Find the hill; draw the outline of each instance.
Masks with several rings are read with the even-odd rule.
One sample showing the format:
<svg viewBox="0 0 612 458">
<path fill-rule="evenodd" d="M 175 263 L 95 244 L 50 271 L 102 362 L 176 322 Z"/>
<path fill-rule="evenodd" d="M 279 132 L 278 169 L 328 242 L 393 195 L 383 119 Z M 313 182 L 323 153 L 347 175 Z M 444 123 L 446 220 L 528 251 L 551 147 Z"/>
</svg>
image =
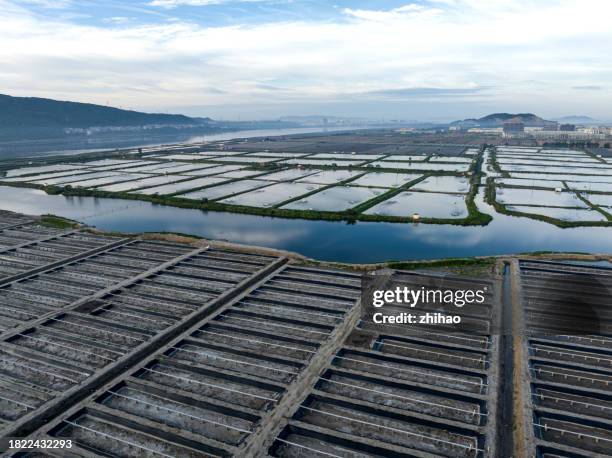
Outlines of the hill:
<svg viewBox="0 0 612 458">
<path fill-rule="evenodd" d="M 19 128 L 23 129 L 42 128 L 87 128 L 97 126 L 114 127 L 125 126 L 164 125 L 189 125 L 204 124 L 210 120 L 206 118 L 192 118 L 182 115 L 153 113 L 152 114 L 86 103 L 73 102 L 31 97 L 14 97 L 0 94 L 0 128 Z"/>
<path fill-rule="evenodd" d="M 570 116 L 566 116 L 558 118 L 555 118 L 555 120 L 561 123 L 584 124 L 596 124 L 600 122 L 595 119 L 588 116 L 580 115 L 572 115 Z"/>
<path fill-rule="evenodd" d="M 451 125 L 458 126 L 463 128 L 478 127 L 502 127 L 504 122 L 513 119 L 520 120 L 528 127 L 543 127 L 555 124 L 553 121 L 549 121 L 531 113 L 520 113 L 516 114 L 506 113 L 495 113 L 476 119 L 472 118 L 453 122 Z"/>
<path fill-rule="evenodd" d="M 123 148 L 147 144 L 176 143 L 184 142 L 201 136 L 243 130 L 276 129 L 300 127 L 297 124 L 278 120 L 262 121 L 217 121 L 207 117 L 190 117 L 178 114 L 147 113 L 93 104 L 29 97 L 16 97 L 0 94 L 0 160 L 12 157 L 26 156 L 53 151 Z"/>
</svg>

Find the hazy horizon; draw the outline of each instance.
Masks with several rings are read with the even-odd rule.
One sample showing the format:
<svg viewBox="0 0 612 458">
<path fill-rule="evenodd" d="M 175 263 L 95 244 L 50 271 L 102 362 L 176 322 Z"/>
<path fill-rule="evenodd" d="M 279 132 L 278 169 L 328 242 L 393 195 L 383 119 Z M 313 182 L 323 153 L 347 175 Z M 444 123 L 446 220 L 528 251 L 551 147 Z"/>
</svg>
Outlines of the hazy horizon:
<svg viewBox="0 0 612 458">
<path fill-rule="evenodd" d="M 612 30 L 607 23 L 612 4 L 602 0 L 514 0 L 338 1 L 333 4 L 307 0 L 146 0 L 140 1 L 0 0 L 0 82 L 1 92 L 16 96 L 30 96 L 85 102 L 151 112 L 168 112 L 230 120 L 269 119 L 295 115 L 317 115 L 444 122 L 499 112 L 532 112 L 548 119 L 583 114 L 604 121 L 612 121 L 612 68 L 605 56 L 612 53 Z"/>
</svg>

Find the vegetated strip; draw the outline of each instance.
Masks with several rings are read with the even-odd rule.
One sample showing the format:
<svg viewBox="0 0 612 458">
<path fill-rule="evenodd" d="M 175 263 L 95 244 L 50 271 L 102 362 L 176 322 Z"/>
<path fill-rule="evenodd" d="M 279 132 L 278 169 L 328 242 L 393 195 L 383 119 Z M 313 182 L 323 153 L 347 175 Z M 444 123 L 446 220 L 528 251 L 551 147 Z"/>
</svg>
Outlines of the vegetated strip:
<svg viewBox="0 0 612 458">
<path fill-rule="evenodd" d="M 490 153 L 489 156 L 491 165 L 495 171 L 505 178 L 510 178 L 510 174 L 502 169 L 497 161 L 496 151 L 497 153 L 497 151 L 495 147 L 489 149 Z"/>
<path fill-rule="evenodd" d="M 453 258 L 431 261 L 420 261 L 412 262 L 408 261 L 404 262 L 400 261 L 390 261 L 387 263 L 387 267 L 398 270 L 410 270 L 428 268 L 451 267 L 478 266 L 490 266 L 494 265 L 496 261 L 496 257 L 492 257 L 488 258 Z"/>
<path fill-rule="evenodd" d="M 480 212 L 476 204 L 475 199 L 478 193 L 481 179 L 484 175 L 482 171 L 482 167 L 484 160 L 484 152 L 486 149 L 486 145 L 479 150 L 476 160 L 472 162 L 470 169 L 471 173 L 470 180 L 470 190 L 466 198 L 466 206 L 468 210 L 468 215 L 467 220 L 475 225 L 486 225 L 493 220 L 493 216 Z"/>
</svg>

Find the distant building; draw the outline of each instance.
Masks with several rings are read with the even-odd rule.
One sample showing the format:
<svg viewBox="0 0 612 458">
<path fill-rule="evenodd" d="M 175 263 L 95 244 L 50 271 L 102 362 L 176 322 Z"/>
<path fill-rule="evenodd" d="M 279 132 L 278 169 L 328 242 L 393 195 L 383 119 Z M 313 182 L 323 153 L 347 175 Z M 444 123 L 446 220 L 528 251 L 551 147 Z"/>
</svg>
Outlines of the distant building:
<svg viewBox="0 0 612 458">
<path fill-rule="evenodd" d="M 487 134 L 502 135 L 503 133 L 503 128 L 499 127 L 473 127 L 475 128 L 470 128 L 466 131 L 469 133 L 476 133 Z"/>
<path fill-rule="evenodd" d="M 548 131 L 558 131 L 559 129 L 559 123 L 557 122 L 547 122 L 542 128 L 541 130 Z"/>
<path fill-rule="evenodd" d="M 561 124 L 559 128 L 560 131 L 568 132 L 572 132 L 576 131 L 576 126 L 573 124 Z"/>
<path fill-rule="evenodd" d="M 503 132 L 506 134 L 510 134 L 525 133 L 525 124 L 519 119 L 511 119 L 503 123 Z"/>
<path fill-rule="evenodd" d="M 598 141 L 606 139 L 606 135 L 599 133 L 590 133 L 575 131 L 558 131 L 554 132 L 544 131 L 531 132 L 529 136 L 542 141 L 564 141 L 568 142 L 573 141 Z"/>
<path fill-rule="evenodd" d="M 598 134 L 609 135 L 607 136 L 612 135 L 612 128 L 604 126 L 590 126 L 586 127 L 577 127 L 576 130 L 577 132 L 581 132 L 586 134 L 590 134 L 594 135 Z"/>
</svg>

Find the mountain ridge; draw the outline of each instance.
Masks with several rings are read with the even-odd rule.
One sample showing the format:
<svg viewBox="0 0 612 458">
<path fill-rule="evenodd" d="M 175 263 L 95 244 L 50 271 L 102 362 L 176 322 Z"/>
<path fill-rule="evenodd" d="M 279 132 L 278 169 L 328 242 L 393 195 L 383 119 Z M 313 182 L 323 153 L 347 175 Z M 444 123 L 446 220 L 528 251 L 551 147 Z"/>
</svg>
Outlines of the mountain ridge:
<svg viewBox="0 0 612 458">
<path fill-rule="evenodd" d="M 557 118 L 554 118 L 554 120 L 562 123 L 585 124 L 589 124 L 598 123 L 599 121 L 589 116 L 583 115 L 568 115 L 570 116 L 565 116 Z"/>
<path fill-rule="evenodd" d="M 124 126 L 129 127 L 151 125 L 167 125 L 171 126 L 186 125 L 201 125 L 213 121 L 209 118 L 193 118 L 178 114 L 147 113 L 88 103 L 65 101 L 35 97 L 16 97 L 0 93 L 0 128 L 61 128 L 119 127 Z"/>
</svg>

